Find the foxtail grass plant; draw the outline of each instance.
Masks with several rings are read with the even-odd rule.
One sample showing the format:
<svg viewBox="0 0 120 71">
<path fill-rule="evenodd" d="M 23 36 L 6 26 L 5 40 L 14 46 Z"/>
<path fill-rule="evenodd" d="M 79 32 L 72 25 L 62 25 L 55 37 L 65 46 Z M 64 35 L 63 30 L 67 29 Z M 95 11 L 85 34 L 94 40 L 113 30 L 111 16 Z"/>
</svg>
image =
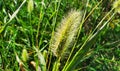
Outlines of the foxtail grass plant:
<svg viewBox="0 0 120 71">
<path fill-rule="evenodd" d="M 92 13 L 93 15 L 94 11 L 101 7 L 102 6 L 100 6 L 103 1 L 104 0 L 100 0 L 100 2 L 96 1 L 97 4 L 92 8 L 90 8 L 90 12 L 86 12 L 89 10 L 88 9 L 87 7 L 91 7 L 91 2 L 90 0 L 86 0 L 85 8 L 80 7 L 79 9 L 73 9 L 68 12 L 69 13 L 64 16 L 60 14 L 62 14 L 66 13 L 60 10 L 64 9 L 64 5 L 66 6 L 67 3 L 70 3 L 65 0 L 54 0 L 50 2 L 47 2 L 47 0 L 43 0 L 39 2 L 39 0 L 27 0 L 29 1 L 23 0 L 23 2 L 19 5 L 18 5 L 16 0 L 14 0 L 13 5 L 17 5 L 17 9 L 13 11 L 12 15 L 4 9 L 3 8 L 3 12 L 8 14 L 8 16 L 4 18 L 4 22 L 2 22 L 0 17 L 0 50 L 3 51 L 0 55 L 0 69 L 1 67 L 3 71 L 4 70 L 9 67 L 13 67 L 13 70 L 30 71 L 30 70 L 43 71 L 77 71 L 81 69 L 82 67 L 82 62 L 91 56 L 94 52 L 94 48 L 91 47 L 97 43 L 98 38 L 104 30 L 109 24 L 111 20 L 115 15 L 116 14 L 120 13 L 120 7 L 119 9 L 120 4 L 120 0 L 116 0 L 113 4 L 112 9 L 111 9 L 103 16 L 99 16 L 102 18 L 97 20 L 97 22 L 92 22 L 96 24 L 94 24 L 94 28 L 93 28 L 87 31 L 92 31 L 86 35 L 84 31 L 86 25 L 85 25 L 87 22 L 87 26 L 90 27 L 88 24 L 90 23 L 89 20 L 91 20 L 91 16 L 93 18 Z M 68 0 L 73 4 L 74 4 L 74 1 Z M 79 0 L 75 0 L 76 4 Z M 61 20 L 60 24 L 56 21 L 60 21 Z M 9 64 L 11 63 L 14 65 L 6 65 Z M 66 1 L 66 4 L 62 4 L 65 2 L 63 1 Z M 11 61 L 7 60 L 11 58 Z M 24 11 L 23 12 L 22 10 L 22 6 Z M 27 2 L 27 8 L 26 6 L 25 2 L 26 4 Z M 22 11 L 20 13 L 19 15 L 19 11 Z M 1 13 L 0 11 L 0 15 L 2 16 Z M 102 12 L 98 13 L 101 14 Z M 75 69 L 78 68 L 80 69 Z"/>
<path fill-rule="evenodd" d="M 59 62 L 61 61 L 65 61 L 65 57 L 66 58 L 68 57 L 75 42 L 77 33 L 79 29 L 79 26 L 81 22 L 82 16 L 82 12 L 80 11 L 72 10 L 68 13 L 69 14 L 65 16 L 60 24 L 61 25 L 57 27 L 55 32 L 54 33 L 54 34 L 51 39 L 50 43 L 50 47 L 49 47 L 54 56 L 56 56 L 58 58 L 58 62 L 57 60 L 54 65 L 56 67 L 53 67 L 53 71 L 57 70 L 55 69 L 59 70 L 59 66 L 61 65 L 61 66 L 64 64 Z"/>
</svg>

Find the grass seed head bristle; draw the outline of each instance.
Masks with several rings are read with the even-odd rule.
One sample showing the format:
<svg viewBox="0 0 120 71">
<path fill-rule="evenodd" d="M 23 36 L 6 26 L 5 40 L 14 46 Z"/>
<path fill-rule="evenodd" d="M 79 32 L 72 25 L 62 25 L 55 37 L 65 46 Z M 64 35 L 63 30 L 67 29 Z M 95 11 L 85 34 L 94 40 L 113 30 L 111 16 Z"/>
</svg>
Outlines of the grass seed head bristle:
<svg viewBox="0 0 120 71">
<path fill-rule="evenodd" d="M 34 8 L 34 4 L 33 0 L 29 0 L 28 3 L 28 8 L 27 8 L 29 13 L 31 13 L 32 12 Z"/>
<path fill-rule="evenodd" d="M 56 28 L 56 31 L 52 37 L 51 40 L 50 46 L 51 50 L 55 56 L 61 55 L 61 53 L 58 53 L 65 49 L 68 47 L 66 46 L 70 44 L 75 36 L 75 35 L 78 30 L 80 24 L 81 18 L 82 17 L 81 12 L 75 10 L 71 10 L 68 14 L 68 15 L 65 16 L 61 23 L 59 27 Z M 66 47 L 66 48 L 62 48 L 65 47 Z"/>
<path fill-rule="evenodd" d="M 26 49 L 23 49 L 22 54 L 22 59 L 25 63 L 28 59 L 28 53 Z"/>
<path fill-rule="evenodd" d="M 113 4 L 113 8 L 115 9 L 115 12 L 120 13 L 120 0 L 116 0 Z"/>
</svg>

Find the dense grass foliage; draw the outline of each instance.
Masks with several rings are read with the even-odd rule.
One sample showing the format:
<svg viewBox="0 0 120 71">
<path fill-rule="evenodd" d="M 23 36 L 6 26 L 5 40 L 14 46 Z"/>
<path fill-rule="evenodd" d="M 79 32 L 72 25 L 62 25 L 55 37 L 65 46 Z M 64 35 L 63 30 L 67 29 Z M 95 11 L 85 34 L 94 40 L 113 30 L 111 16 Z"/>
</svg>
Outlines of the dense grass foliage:
<svg viewBox="0 0 120 71">
<path fill-rule="evenodd" d="M 120 69 L 120 15 L 120 0 L 115 0 L 117 1 L 111 0 L 0 0 L 0 71 L 119 71 Z"/>
</svg>

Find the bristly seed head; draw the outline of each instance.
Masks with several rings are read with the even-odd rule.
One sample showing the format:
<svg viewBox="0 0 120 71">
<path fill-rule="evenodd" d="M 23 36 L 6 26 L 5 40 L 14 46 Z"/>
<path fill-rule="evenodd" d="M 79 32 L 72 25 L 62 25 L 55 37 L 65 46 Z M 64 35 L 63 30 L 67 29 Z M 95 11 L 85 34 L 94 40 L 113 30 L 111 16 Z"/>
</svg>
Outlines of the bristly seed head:
<svg viewBox="0 0 120 71">
<path fill-rule="evenodd" d="M 115 12 L 120 13 L 120 0 L 116 0 L 113 4 L 113 8 L 115 9 Z"/>
<path fill-rule="evenodd" d="M 29 0 L 28 3 L 28 8 L 27 8 L 29 13 L 31 13 L 32 12 L 34 8 L 34 4 L 33 0 Z"/>
<path fill-rule="evenodd" d="M 28 59 L 28 53 L 26 49 L 23 49 L 22 54 L 22 59 L 25 63 Z"/>
<path fill-rule="evenodd" d="M 75 39 L 75 37 L 79 28 L 81 19 L 82 17 L 82 13 L 78 11 L 74 10 L 72 10 L 68 13 L 69 14 L 65 16 L 61 23 L 59 27 L 56 28 L 56 32 L 54 32 L 54 34 L 51 39 L 50 48 L 53 53 L 56 57 L 59 56 L 61 56 L 61 54 L 65 54 L 64 53 L 74 41 Z"/>
</svg>

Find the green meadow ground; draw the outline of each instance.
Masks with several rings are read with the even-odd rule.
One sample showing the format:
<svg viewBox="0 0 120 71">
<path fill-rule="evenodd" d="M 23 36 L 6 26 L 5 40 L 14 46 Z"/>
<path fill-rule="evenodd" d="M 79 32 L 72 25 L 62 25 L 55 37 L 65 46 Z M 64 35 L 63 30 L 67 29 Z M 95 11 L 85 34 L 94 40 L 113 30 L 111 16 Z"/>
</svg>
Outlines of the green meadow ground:
<svg viewBox="0 0 120 71">
<path fill-rule="evenodd" d="M 120 7 L 119 9 L 120 4 L 120 0 L 116 1 L 112 0 L 0 0 L 0 71 L 119 71 L 120 69 Z"/>
</svg>

